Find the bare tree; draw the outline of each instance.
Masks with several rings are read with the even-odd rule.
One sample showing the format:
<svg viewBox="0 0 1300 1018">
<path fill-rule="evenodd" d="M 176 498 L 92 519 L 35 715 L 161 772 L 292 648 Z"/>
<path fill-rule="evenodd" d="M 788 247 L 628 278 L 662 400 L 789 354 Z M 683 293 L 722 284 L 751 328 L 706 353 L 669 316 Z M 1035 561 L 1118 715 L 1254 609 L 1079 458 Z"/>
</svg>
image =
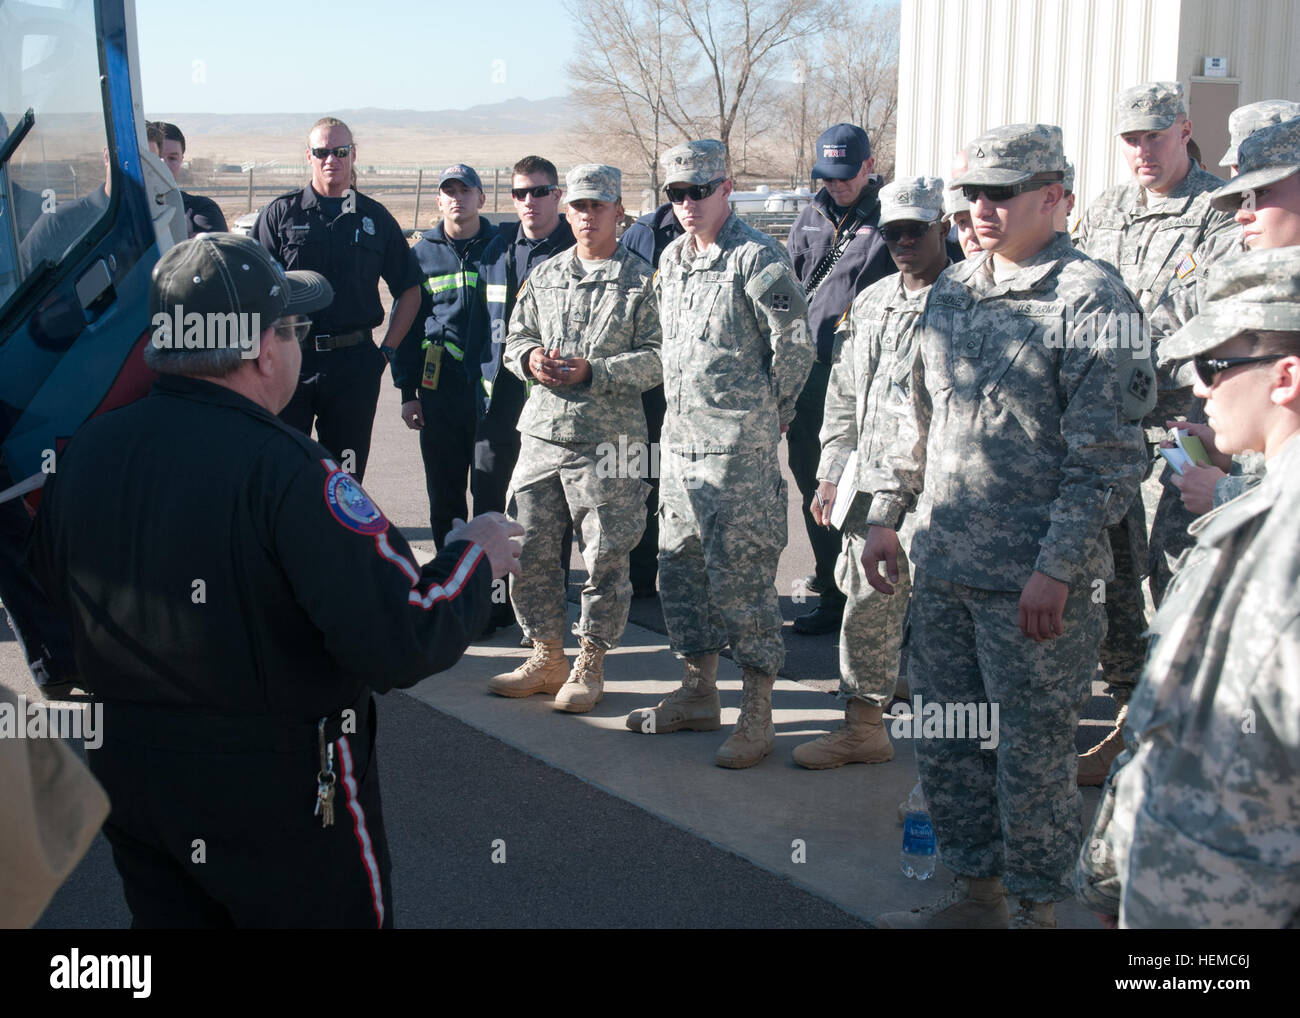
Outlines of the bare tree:
<svg viewBox="0 0 1300 1018">
<path fill-rule="evenodd" d="M 773 90 L 772 101 L 779 111 L 780 122 L 788 139 L 787 162 L 795 182 L 808 182 L 815 157 L 815 141 L 819 134 L 831 123 L 836 101 L 837 88 L 825 61 L 823 36 L 800 40 L 792 51 L 794 55 L 789 84 Z"/>
<path fill-rule="evenodd" d="M 663 149 L 695 134 L 696 121 L 681 100 L 683 82 L 693 77 L 699 58 L 686 46 L 688 41 L 669 0 L 568 0 L 566 7 L 577 28 L 579 56 L 567 68 L 574 85 L 572 97 L 577 107 L 596 120 L 607 136 L 621 138 L 631 155 L 647 169 L 652 192 L 658 192 L 658 156 Z"/>
<path fill-rule="evenodd" d="M 677 16 L 697 45 L 703 57 L 712 107 L 710 117 L 718 139 L 728 146 L 738 116 L 751 94 L 760 90 L 766 66 L 798 39 L 821 31 L 826 22 L 828 8 L 823 0 L 672 0 Z"/>
<path fill-rule="evenodd" d="M 624 148 L 630 159 L 645 166 L 655 191 L 659 185 L 658 154 L 672 145 L 693 137 L 716 137 L 727 145 L 734 173 L 789 172 L 806 181 L 815 157 L 814 140 L 829 124 L 847 120 L 867 128 L 880 173 L 892 173 L 897 94 L 898 7 L 878 6 L 865 11 L 820 0 L 566 0 L 577 34 L 578 57 L 569 65 L 574 100 L 584 115 L 584 134 L 600 133 L 603 151 Z"/>
<path fill-rule="evenodd" d="M 838 14 L 826 35 L 824 63 L 837 69 L 833 81 L 823 85 L 836 119 L 858 124 L 867 130 L 879 172 L 886 176 L 892 176 L 898 95 L 899 7 L 877 7 L 867 11 L 849 9 Z"/>
<path fill-rule="evenodd" d="M 754 86 L 740 105 L 730 141 L 729 151 L 731 155 L 733 173 L 737 176 L 749 176 L 764 173 L 771 162 L 771 146 L 763 142 L 782 126 L 781 108 L 773 101 L 776 91 L 772 78 L 777 77 L 775 62 L 758 74 Z M 780 164 L 785 162 L 785 152 L 781 151 Z M 775 147 L 783 150 L 785 146 L 779 141 Z"/>
</svg>

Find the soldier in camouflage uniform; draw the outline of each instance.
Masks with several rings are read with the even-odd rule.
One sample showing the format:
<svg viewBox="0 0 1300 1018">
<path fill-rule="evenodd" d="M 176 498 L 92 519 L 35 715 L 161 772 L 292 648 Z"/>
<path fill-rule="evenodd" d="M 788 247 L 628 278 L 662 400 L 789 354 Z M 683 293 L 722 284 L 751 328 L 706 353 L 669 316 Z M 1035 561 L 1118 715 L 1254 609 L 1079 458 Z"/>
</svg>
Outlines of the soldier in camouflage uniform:
<svg viewBox="0 0 1300 1018">
<path fill-rule="evenodd" d="M 1179 82 L 1150 82 L 1121 91 L 1115 100 L 1116 132 L 1134 181 L 1107 189 L 1089 206 L 1075 234 L 1078 249 L 1115 271 L 1134 294 L 1144 314 L 1150 314 L 1177 273 L 1189 273 L 1190 257 L 1198 246 L 1231 227 L 1231 218 L 1209 206 L 1209 196 L 1223 181 L 1198 165 L 1186 152 L 1192 129 Z M 1141 580 L 1149 574 L 1152 596 L 1157 605 L 1169 575 L 1163 557 L 1186 546 L 1186 528 L 1193 518 L 1175 498 L 1164 500 L 1162 513 L 1155 512 L 1168 478 L 1155 471 L 1143 496 L 1135 500 L 1124 520 L 1111 534 L 1117 576 L 1106 592 L 1109 631 L 1100 656 L 1110 690 L 1123 708 L 1140 673 L 1145 647 L 1146 618 Z M 1165 420 L 1194 414 L 1190 390 L 1162 387 L 1154 409 L 1148 407 L 1143 419 L 1148 431 L 1150 463 L 1160 460 L 1154 449 L 1164 436 Z M 1080 782 L 1099 785 L 1121 746 L 1117 730 L 1080 760 Z"/>
<path fill-rule="evenodd" d="M 758 763 L 774 746 L 770 695 L 784 655 L 775 579 L 778 560 L 786 542 L 787 489 L 777 460 L 780 435 L 788 427 L 814 356 L 803 295 L 782 245 L 740 221 L 730 210 L 725 148 L 715 140 L 689 142 L 664 153 L 665 189 L 686 232 L 664 250 L 654 282 L 664 329 L 663 363 L 667 410 L 662 433 L 660 516 L 660 595 L 672 650 L 686 659 L 683 684 L 655 707 L 632 712 L 625 721 L 630 730 L 652 734 L 682 729 L 713 730 L 721 725 L 716 673 L 719 652 L 729 644 L 744 677 L 738 727 L 715 755 L 718 766 L 741 769 Z"/>
<path fill-rule="evenodd" d="M 556 710 L 588 712 L 603 696 L 603 656 L 623 636 L 631 600 L 629 555 L 644 530 L 647 484 L 637 476 L 637 456 L 618 460 L 617 450 L 643 448 L 648 437 L 640 394 L 661 381 L 659 320 L 648 265 L 616 243 L 615 225 L 623 213 L 619 170 L 589 163 L 574 167 L 566 176 L 568 219 L 576 238 L 575 247 L 543 262 L 529 276 L 512 314 L 503 362 L 512 373 L 533 385 L 520 418 L 521 452 L 511 480 L 512 514 L 524 527 L 519 576 L 512 582 L 512 601 L 523 632 L 533 641 L 533 655 L 515 671 L 491 679 L 489 690 L 507 697 L 556 692 Z M 577 632 L 582 649 L 570 673 L 566 668 L 563 643 L 566 608 L 561 542 L 571 516 L 588 573 Z"/>
<path fill-rule="evenodd" d="M 915 327 L 932 283 L 949 263 L 944 241 L 944 187 L 939 178 L 917 177 L 898 180 L 881 189 L 879 226 L 899 272 L 873 283 L 858 296 L 840 324 L 821 431 L 822 452 L 817 474 L 820 483 L 810 510 L 818 524 L 828 527 L 836 500 L 853 499 L 842 525 L 843 549 L 835 568 L 838 588 L 847 594 L 839 642 L 840 694 L 846 701 L 844 726 L 837 731 L 794 748 L 793 760 L 807 769 L 824 769 L 855 762 L 876 763 L 892 760 L 893 749 L 882 723 L 882 712 L 894 696 L 908 589 L 907 558 L 899 551 L 900 591 L 896 597 L 883 597 L 869 585 L 861 563 L 872 479 L 884 468 L 880 461 L 892 445 L 898 416 L 888 405 L 905 400 L 914 352 Z M 856 450 L 856 472 L 845 477 L 845 467 Z M 908 547 L 910 526 L 900 540 Z"/>
<path fill-rule="evenodd" d="M 982 250 L 974 231 L 970 210 L 970 204 L 965 198 L 960 189 L 950 185 L 945 191 L 944 200 L 944 211 L 950 222 L 951 230 L 951 240 L 956 242 L 965 258 L 980 256 Z M 964 173 L 967 167 L 966 155 L 964 149 L 958 152 L 952 161 L 951 168 L 951 180 Z"/>
<path fill-rule="evenodd" d="M 1054 221 L 1054 228 L 1059 232 L 1070 233 L 1069 217 L 1073 212 L 1075 205 L 1076 197 L 1074 193 L 1075 171 L 1073 164 L 1067 160 L 1065 167 L 1063 182 L 1064 200 L 1058 205 Z"/>
<path fill-rule="evenodd" d="M 1300 837 L 1296 824 L 1295 792 L 1300 775 L 1300 555 L 1294 510 L 1300 499 L 1300 247 L 1293 246 L 1225 258 L 1208 272 L 1200 314 L 1166 342 L 1167 356 L 1197 359 L 1197 388 L 1223 451 L 1262 450 L 1269 468 L 1260 486 L 1192 525 L 1196 543 L 1186 556 L 1151 627 L 1154 639 L 1130 708 L 1124 751 L 1078 860 L 1075 885 L 1084 903 L 1127 928 L 1288 927 L 1300 921 Z"/>
<path fill-rule="evenodd" d="M 1055 926 L 1054 902 L 1066 898 L 1080 841 L 1081 805 L 1076 783 L 1074 733 L 1089 689 L 1106 620 L 1094 590 L 1112 574 L 1106 531 L 1135 496 L 1144 465 L 1141 429 L 1121 419 L 1120 356 L 1110 338 L 1118 316 L 1130 323 L 1139 311 L 1121 282 L 1053 230 L 1054 206 L 1061 201 L 1064 158 L 1059 127 L 1024 123 L 992 130 L 968 145 L 969 170 L 960 178 L 986 253 L 946 269 L 933 286 L 918 331 L 907 412 L 872 500 L 863 561 L 870 583 L 886 594 L 895 590 L 878 572 L 882 561 L 897 583 L 897 528 L 916 499 L 912 597 L 904 639 L 912 695 L 941 704 L 1000 704 L 1000 732 L 996 748 L 982 749 L 978 738 L 922 738 L 917 743 L 918 762 L 942 860 L 959 876 L 955 893 L 925 910 L 880 916 L 880 926 L 1006 928 L 1009 916 L 1003 888 L 1020 897 L 1014 927 Z"/>
<path fill-rule="evenodd" d="M 1236 228 L 1217 234 L 1193 254 L 1193 272 L 1172 279 L 1163 299 L 1151 316 L 1152 333 L 1158 344 L 1189 322 L 1198 312 L 1206 274 L 1221 258 L 1249 250 L 1261 250 L 1300 244 L 1300 119 L 1279 120 L 1293 109 L 1300 112 L 1300 104 L 1271 100 L 1240 108 L 1231 115 L 1233 146 L 1225 155 L 1241 173 L 1210 196 L 1213 206 L 1235 216 Z M 1256 453 L 1234 456 L 1229 474 L 1215 465 L 1188 467 L 1182 475 L 1172 477 L 1161 499 L 1180 498 L 1189 511 L 1197 515 L 1242 493 L 1262 475 L 1262 461 Z M 1161 354 L 1159 365 L 1162 386 L 1190 386 L 1195 380 L 1189 363 Z M 1186 428 L 1203 439 L 1208 451 L 1213 451 L 1213 435 L 1204 425 L 1203 407 L 1198 399 L 1191 421 L 1202 426 Z"/>
<path fill-rule="evenodd" d="M 1244 139 L 1256 131 L 1300 116 L 1300 103 L 1284 100 L 1265 100 L 1238 107 L 1229 116 L 1230 143 L 1218 165 L 1229 167 L 1232 176 L 1238 175 L 1239 147 Z"/>
</svg>

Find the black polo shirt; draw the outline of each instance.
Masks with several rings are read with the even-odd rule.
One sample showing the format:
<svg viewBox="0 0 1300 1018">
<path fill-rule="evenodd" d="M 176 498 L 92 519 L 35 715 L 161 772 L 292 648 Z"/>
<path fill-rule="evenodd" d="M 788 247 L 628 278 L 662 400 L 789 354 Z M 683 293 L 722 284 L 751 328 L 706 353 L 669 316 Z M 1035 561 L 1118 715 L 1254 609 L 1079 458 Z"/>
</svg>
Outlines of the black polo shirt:
<svg viewBox="0 0 1300 1018">
<path fill-rule="evenodd" d="M 187 235 L 192 239 L 197 233 L 208 232 L 228 232 L 227 222 L 219 206 L 210 198 L 182 191 L 181 195 L 187 223 Z"/>
<path fill-rule="evenodd" d="M 313 334 L 332 334 L 375 329 L 385 320 L 378 290 L 379 279 L 384 281 L 395 298 L 421 281 L 420 268 L 398 224 L 384 206 L 363 194 L 355 192 L 355 210 L 330 217 L 322 207 L 319 196 L 310 185 L 302 190 L 279 196 L 261 211 L 252 234 L 287 270 L 314 270 L 326 276 L 334 290 L 334 300 L 328 308 L 312 314 Z"/>
</svg>

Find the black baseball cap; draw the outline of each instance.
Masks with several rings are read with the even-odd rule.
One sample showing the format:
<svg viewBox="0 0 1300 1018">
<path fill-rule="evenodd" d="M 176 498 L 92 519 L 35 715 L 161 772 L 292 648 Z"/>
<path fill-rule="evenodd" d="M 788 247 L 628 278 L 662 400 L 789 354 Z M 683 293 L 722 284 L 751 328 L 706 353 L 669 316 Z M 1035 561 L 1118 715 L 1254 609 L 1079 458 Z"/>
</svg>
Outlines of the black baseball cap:
<svg viewBox="0 0 1300 1018">
<path fill-rule="evenodd" d="M 306 314 L 329 306 L 335 293 L 324 276 L 314 271 L 285 271 L 260 244 L 248 237 L 225 232 L 201 234 L 173 246 L 162 256 L 152 272 L 149 301 L 151 313 L 171 314 L 177 305 L 198 313 L 258 313 L 266 325 L 286 315 Z"/>
<path fill-rule="evenodd" d="M 811 172 L 811 178 L 818 179 L 848 180 L 857 176 L 863 163 L 871 157 L 870 141 L 866 133 L 860 126 L 841 122 L 829 128 L 818 138 L 816 150 L 817 158 Z"/>
</svg>

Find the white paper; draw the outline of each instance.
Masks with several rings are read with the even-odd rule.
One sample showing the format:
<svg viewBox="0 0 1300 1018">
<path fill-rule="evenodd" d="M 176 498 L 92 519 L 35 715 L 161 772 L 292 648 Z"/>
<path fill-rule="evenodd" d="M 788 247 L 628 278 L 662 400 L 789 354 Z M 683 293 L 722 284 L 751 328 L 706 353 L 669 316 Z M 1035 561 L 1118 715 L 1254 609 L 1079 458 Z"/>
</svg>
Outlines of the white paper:
<svg viewBox="0 0 1300 1018">
<path fill-rule="evenodd" d="M 849 455 L 837 486 L 837 493 L 831 511 L 831 526 L 837 529 L 841 529 L 857 492 L 856 483 L 857 449 L 853 449 Z"/>
</svg>

